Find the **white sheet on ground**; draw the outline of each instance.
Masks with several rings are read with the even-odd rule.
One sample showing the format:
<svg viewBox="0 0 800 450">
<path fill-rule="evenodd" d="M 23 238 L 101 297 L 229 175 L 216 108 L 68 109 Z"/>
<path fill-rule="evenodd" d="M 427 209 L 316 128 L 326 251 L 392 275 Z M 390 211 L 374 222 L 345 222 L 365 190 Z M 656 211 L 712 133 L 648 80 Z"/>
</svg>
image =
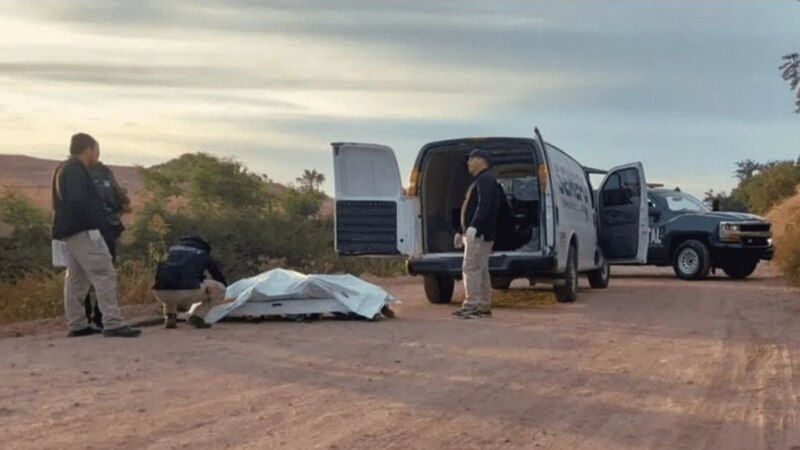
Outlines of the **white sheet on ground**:
<svg viewBox="0 0 800 450">
<path fill-rule="evenodd" d="M 213 323 L 232 313 L 249 302 L 274 303 L 281 300 L 287 303 L 307 300 L 334 300 L 342 306 L 342 310 L 352 312 L 371 320 L 386 305 L 396 301 L 390 294 L 381 288 L 351 275 L 306 275 L 292 271 L 280 269 L 274 269 L 256 276 L 238 281 L 227 288 L 226 298 L 236 300 L 215 307 L 210 310 L 205 319 L 208 323 Z"/>
</svg>

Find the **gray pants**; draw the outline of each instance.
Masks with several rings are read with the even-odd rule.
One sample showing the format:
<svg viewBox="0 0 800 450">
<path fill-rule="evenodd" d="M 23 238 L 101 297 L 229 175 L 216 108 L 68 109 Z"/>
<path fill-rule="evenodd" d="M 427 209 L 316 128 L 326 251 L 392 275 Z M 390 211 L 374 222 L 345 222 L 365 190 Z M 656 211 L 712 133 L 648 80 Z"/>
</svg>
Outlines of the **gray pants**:
<svg viewBox="0 0 800 450">
<path fill-rule="evenodd" d="M 123 326 L 123 318 L 118 305 L 117 288 L 117 278 L 110 253 L 106 244 L 102 239 L 94 241 L 90 238 L 88 231 L 83 231 L 64 240 L 68 249 L 69 257 L 65 279 L 64 295 L 65 313 L 69 329 L 75 331 L 86 328 L 88 324 L 84 307 L 84 301 L 91 287 L 95 289 L 98 307 L 102 313 L 104 329 L 111 330 Z"/>
<path fill-rule="evenodd" d="M 491 307 L 491 297 L 492 291 L 489 270 L 489 259 L 491 255 L 493 246 L 493 242 L 486 242 L 483 238 L 477 237 L 473 240 L 465 239 L 465 247 L 463 265 L 463 279 L 466 296 L 462 308 L 477 309 L 484 311 L 488 311 Z"/>
<path fill-rule="evenodd" d="M 205 280 L 199 289 L 181 290 L 155 290 L 153 291 L 156 298 L 163 303 L 164 314 L 177 314 L 179 306 L 189 307 L 196 303 L 201 303 L 194 312 L 194 315 L 204 318 L 211 308 L 223 302 L 225 298 L 226 288 L 222 283 L 212 280 Z"/>
</svg>

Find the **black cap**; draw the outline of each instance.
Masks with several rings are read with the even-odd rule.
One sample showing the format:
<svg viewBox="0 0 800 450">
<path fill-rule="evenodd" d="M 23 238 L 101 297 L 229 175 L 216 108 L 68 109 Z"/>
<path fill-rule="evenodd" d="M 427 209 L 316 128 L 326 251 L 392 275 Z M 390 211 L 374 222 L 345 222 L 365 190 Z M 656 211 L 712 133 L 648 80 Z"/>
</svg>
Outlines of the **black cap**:
<svg viewBox="0 0 800 450">
<path fill-rule="evenodd" d="M 469 157 L 470 158 L 477 157 L 482 159 L 487 162 L 488 165 L 491 165 L 492 161 L 491 160 L 491 156 L 489 152 L 485 150 L 478 148 L 476 148 L 470 152 Z"/>
</svg>

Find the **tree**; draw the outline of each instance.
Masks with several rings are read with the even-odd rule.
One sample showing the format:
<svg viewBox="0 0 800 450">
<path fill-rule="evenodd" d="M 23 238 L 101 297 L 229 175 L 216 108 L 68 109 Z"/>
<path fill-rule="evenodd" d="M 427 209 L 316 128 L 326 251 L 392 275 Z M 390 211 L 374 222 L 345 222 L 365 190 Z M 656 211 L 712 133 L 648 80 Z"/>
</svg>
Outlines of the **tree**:
<svg viewBox="0 0 800 450">
<path fill-rule="evenodd" d="M 783 79 L 789 83 L 791 90 L 795 92 L 796 96 L 795 104 L 796 108 L 795 112 L 800 114 L 800 53 L 795 52 L 784 56 L 783 59 L 783 63 L 779 68 L 782 72 Z"/>
<path fill-rule="evenodd" d="M 745 160 L 735 163 L 737 168 L 734 175 L 740 182 L 754 175 L 758 171 L 764 168 L 765 165 L 750 159 Z"/>
<path fill-rule="evenodd" d="M 306 169 L 300 177 L 296 178 L 296 182 L 300 185 L 300 189 L 307 192 L 319 192 L 321 185 L 325 182 L 325 178 L 324 174 L 318 172 L 314 169 L 310 170 Z"/>
<path fill-rule="evenodd" d="M 786 161 L 775 161 L 765 164 L 759 172 L 741 181 L 739 185 L 732 194 L 745 203 L 751 211 L 761 214 L 768 212 L 771 208 L 783 200 L 795 194 L 797 186 L 800 182 L 800 164 L 792 160 Z"/>
<path fill-rule="evenodd" d="M 740 199 L 733 195 L 728 195 L 725 191 L 717 193 L 712 190 L 710 190 L 705 193 L 704 202 L 708 204 L 713 204 L 715 200 L 719 202 L 720 211 L 744 212 L 748 212 L 747 206 Z"/>
</svg>

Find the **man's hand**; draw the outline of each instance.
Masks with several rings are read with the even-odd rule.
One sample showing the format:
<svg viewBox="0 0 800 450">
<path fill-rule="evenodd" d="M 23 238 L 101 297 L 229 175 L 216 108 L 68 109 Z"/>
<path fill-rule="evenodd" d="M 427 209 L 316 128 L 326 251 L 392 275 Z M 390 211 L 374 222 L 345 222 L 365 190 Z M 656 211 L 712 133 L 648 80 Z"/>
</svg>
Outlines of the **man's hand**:
<svg viewBox="0 0 800 450">
<path fill-rule="evenodd" d="M 454 239 L 453 244 L 456 249 L 462 249 L 464 246 L 464 238 L 462 234 L 460 233 L 456 233 L 454 237 Z"/>
<path fill-rule="evenodd" d="M 477 235 L 477 229 L 474 227 L 469 227 L 466 232 L 466 237 L 467 241 L 474 241 Z"/>
</svg>

